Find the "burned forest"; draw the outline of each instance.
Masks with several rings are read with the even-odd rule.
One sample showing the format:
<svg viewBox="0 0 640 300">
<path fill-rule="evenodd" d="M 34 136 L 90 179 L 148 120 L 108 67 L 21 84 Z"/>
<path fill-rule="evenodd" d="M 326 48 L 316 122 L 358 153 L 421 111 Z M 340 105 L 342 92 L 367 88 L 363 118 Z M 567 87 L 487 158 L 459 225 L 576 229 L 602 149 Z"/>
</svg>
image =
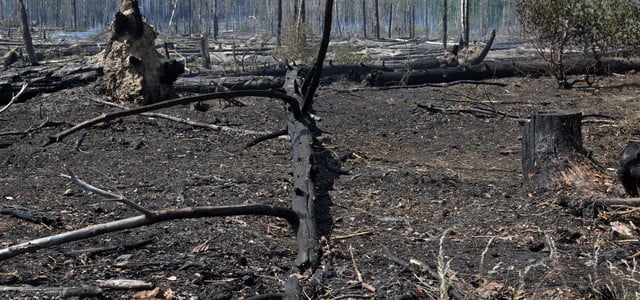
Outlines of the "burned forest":
<svg viewBox="0 0 640 300">
<path fill-rule="evenodd" d="M 640 51 L 640 5 L 631 0 L 596 0 L 575 4 L 542 0 L 467 1 L 383 0 L 344 1 L 324 0 L 127 0 L 98 2 L 73 0 L 0 0 L 0 215 L 0 299 L 629 299 L 640 298 L 640 198 Z"/>
</svg>

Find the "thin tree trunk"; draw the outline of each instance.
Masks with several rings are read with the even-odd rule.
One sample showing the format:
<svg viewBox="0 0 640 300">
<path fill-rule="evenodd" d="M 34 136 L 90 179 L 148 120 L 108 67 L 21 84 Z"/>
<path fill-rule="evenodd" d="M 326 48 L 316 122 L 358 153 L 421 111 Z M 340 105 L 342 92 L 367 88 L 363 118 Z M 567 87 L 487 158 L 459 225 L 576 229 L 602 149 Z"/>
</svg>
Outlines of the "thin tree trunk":
<svg viewBox="0 0 640 300">
<path fill-rule="evenodd" d="M 282 0 L 278 0 L 277 9 L 277 46 L 281 46 L 282 23 Z"/>
<path fill-rule="evenodd" d="M 429 12 L 428 5 L 429 1 L 425 1 L 425 9 L 424 11 L 425 15 L 424 19 L 425 31 L 425 38 L 429 38 L 430 31 L 429 20 Z"/>
<path fill-rule="evenodd" d="M 388 32 L 388 38 L 391 38 L 392 27 L 393 11 L 393 3 L 390 3 L 389 6 L 389 15 Z"/>
<path fill-rule="evenodd" d="M 73 17 L 72 15 L 73 20 L 72 25 L 74 30 L 76 30 L 78 29 L 77 12 L 77 2 L 78 1 L 74 0 L 72 2 L 72 9 Z M 20 2 L 22 2 L 21 0 Z"/>
<path fill-rule="evenodd" d="M 374 25 L 375 35 L 376 39 L 380 39 L 380 29 L 379 10 L 379 0 L 374 0 Z"/>
<path fill-rule="evenodd" d="M 37 65 L 38 63 L 35 53 L 30 32 L 29 23 L 27 12 L 23 2 L 23 0 L 18 0 L 20 15 L 21 20 L 23 29 L 23 38 L 26 50 L 28 55 L 29 61 L 32 65 Z"/>
<path fill-rule="evenodd" d="M 214 0 L 214 5 L 213 24 L 213 32 L 214 40 L 217 40 L 219 35 L 219 20 L 218 15 L 219 17 L 219 11 L 218 0 Z"/>
<path fill-rule="evenodd" d="M 447 48 L 447 30 L 448 32 L 447 23 L 447 16 L 448 12 L 447 5 L 447 0 L 443 0 L 443 45 L 445 52 Z"/>
<path fill-rule="evenodd" d="M 461 0 L 461 25 L 462 45 L 460 45 L 461 48 L 464 47 L 468 46 L 469 40 L 469 9 L 468 0 Z"/>
<path fill-rule="evenodd" d="M 362 0 L 362 10 L 363 28 L 363 35 L 366 40 L 367 37 L 367 27 L 366 10 L 366 0 Z"/>
</svg>

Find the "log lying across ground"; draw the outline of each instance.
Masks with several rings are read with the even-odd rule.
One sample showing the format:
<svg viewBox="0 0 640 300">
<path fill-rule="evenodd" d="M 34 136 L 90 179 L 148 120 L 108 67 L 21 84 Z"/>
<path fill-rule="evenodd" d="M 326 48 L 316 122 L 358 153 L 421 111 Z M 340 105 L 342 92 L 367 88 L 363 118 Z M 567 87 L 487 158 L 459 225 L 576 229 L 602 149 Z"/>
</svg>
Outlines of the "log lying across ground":
<svg viewBox="0 0 640 300">
<path fill-rule="evenodd" d="M 34 66 L 17 69 L 11 68 L 0 72 L 0 105 L 4 105 L 11 99 L 13 95 L 17 94 L 25 83 L 28 83 L 28 87 L 19 100 L 28 99 L 40 93 L 50 93 L 69 88 L 85 85 L 89 83 L 94 82 L 102 75 L 102 68 L 79 60 L 77 61 L 69 61 L 65 63 L 61 63 L 49 64 L 45 63 L 39 66 Z"/>
</svg>

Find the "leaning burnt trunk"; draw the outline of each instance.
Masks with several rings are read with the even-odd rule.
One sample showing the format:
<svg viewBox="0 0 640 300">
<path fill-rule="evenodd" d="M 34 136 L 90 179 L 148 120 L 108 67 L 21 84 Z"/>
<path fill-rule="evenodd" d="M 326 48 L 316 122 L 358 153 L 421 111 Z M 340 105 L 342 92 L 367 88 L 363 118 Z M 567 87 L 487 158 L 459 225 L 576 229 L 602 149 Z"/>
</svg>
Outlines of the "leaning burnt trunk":
<svg viewBox="0 0 640 300">
<path fill-rule="evenodd" d="M 184 67 L 181 62 L 165 58 L 155 50 L 155 41 L 157 34 L 154 28 L 141 16 L 137 0 L 124 0 L 111 25 L 109 31 L 110 37 L 108 46 L 102 53 L 98 54 L 98 60 L 104 67 L 104 78 L 101 88 L 104 93 L 116 101 L 133 102 L 141 105 L 154 103 L 175 97 L 172 84 L 183 71 Z"/>
</svg>

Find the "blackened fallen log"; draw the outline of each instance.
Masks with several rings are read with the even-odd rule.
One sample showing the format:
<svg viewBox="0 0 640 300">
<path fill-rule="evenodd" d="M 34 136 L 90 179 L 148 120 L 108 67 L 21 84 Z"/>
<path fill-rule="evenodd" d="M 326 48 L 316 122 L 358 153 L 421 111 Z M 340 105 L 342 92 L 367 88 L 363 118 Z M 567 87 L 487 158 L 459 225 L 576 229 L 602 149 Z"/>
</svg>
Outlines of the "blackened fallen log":
<svg viewBox="0 0 640 300">
<path fill-rule="evenodd" d="M 177 92 L 204 93 L 211 93 L 219 91 L 219 87 L 224 87 L 225 90 L 230 90 L 234 91 L 241 90 L 263 90 L 278 89 L 282 88 L 284 81 L 283 77 L 263 76 L 237 77 L 215 78 L 210 77 L 191 77 L 187 78 L 181 77 L 175 82 L 174 87 Z"/>
<path fill-rule="evenodd" d="M 30 85 L 25 92 L 17 101 L 22 101 L 31 98 L 41 93 L 49 93 L 61 90 L 85 85 L 96 81 L 102 74 L 102 68 L 98 66 L 88 64 L 79 61 L 76 63 L 67 63 L 69 66 L 64 66 L 56 65 L 27 67 L 19 69 L 9 69 L 0 74 L 0 105 L 8 103 L 12 96 L 19 92 L 24 83 Z"/>
<path fill-rule="evenodd" d="M 485 62 L 476 66 L 441 68 L 437 68 L 405 72 L 373 71 L 363 81 L 363 85 L 379 87 L 399 85 L 415 85 L 431 83 L 437 83 L 452 82 L 462 80 L 479 80 L 510 77 L 517 76 L 543 76 L 548 74 L 548 65 L 542 61 L 535 61 L 524 60 L 508 62 L 501 61 L 493 62 Z M 618 59 L 609 59 L 603 63 L 607 66 L 601 69 L 611 72 L 625 72 L 640 67 L 640 63 L 625 61 Z M 569 75 L 593 74 L 593 65 L 588 62 L 575 62 L 574 67 L 570 70 Z M 601 72 L 594 75 L 608 75 Z M 433 63 L 425 62 L 425 64 L 432 65 Z"/>
</svg>

